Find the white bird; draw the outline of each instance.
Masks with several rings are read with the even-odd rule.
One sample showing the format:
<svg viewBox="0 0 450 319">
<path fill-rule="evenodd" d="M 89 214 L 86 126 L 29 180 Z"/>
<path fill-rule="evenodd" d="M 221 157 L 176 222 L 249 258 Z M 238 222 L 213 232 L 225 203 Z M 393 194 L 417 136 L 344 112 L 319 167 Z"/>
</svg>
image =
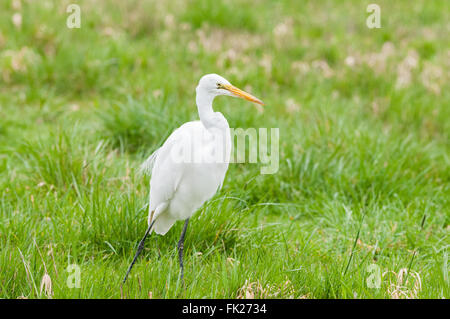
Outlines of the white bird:
<svg viewBox="0 0 450 319">
<path fill-rule="evenodd" d="M 136 260 L 143 248 L 146 237 L 154 230 L 157 234 L 165 235 L 177 220 L 185 220 L 184 227 L 177 247 L 179 256 L 180 270 L 180 276 L 183 280 L 183 253 L 184 239 L 190 217 L 221 188 L 227 170 L 231 152 L 231 144 L 230 127 L 225 117 L 219 112 L 213 112 L 212 103 L 216 96 L 223 95 L 238 97 L 263 105 L 262 101 L 230 84 L 226 79 L 216 74 L 208 74 L 201 78 L 196 89 L 196 101 L 200 121 L 187 122 L 173 132 L 159 149 L 154 152 L 142 165 L 141 170 L 151 174 L 149 206 L 148 228 L 138 247 L 136 254 L 124 278 L 124 283 Z"/>
</svg>

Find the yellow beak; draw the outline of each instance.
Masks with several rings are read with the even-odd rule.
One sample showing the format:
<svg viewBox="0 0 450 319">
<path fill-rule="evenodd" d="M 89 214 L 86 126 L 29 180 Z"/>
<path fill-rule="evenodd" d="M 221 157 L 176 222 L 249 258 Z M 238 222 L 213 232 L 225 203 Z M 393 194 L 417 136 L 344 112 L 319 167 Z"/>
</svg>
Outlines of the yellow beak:
<svg viewBox="0 0 450 319">
<path fill-rule="evenodd" d="M 264 103 L 260 100 L 252 95 L 232 85 L 228 85 L 224 84 L 226 85 L 222 85 L 222 88 L 227 90 L 232 93 L 236 96 L 255 103 L 262 105 L 264 105 Z"/>
</svg>

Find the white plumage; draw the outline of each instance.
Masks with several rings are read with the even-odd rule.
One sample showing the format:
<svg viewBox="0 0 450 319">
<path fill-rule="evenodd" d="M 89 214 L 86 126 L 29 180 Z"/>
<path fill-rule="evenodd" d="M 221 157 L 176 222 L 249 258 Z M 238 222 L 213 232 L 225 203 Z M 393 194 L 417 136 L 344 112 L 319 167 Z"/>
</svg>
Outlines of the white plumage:
<svg viewBox="0 0 450 319">
<path fill-rule="evenodd" d="M 164 235 L 177 220 L 186 220 L 221 188 L 228 166 L 228 160 L 230 156 L 231 142 L 228 125 L 224 131 L 226 138 L 223 143 L 216 140 L 200 121 L 186 123 L 172 133 L 166 141 L 144 164 L 149 168 L 149 162 L 153 162 L 151 173 L 149 208 L 149 225 L 151 221 L 151 214 L 154 210 L 154 231 L 159 234 Z M 216 150 L 224 152 L 224 160 L 216 163 L 201 161 Z M 195 156 L 200 154 L 205 155 L 196 160 Z M 179 151 L 176 147 L 182 147 Z"/>
<path fill-rule="evenodd" d="M 183 243 L 189 219 L 192 215 L 196 211 L 221 188 L 228 168 L 231 150 L 231 142 L 230 129 L 227 121 L 221 113 L 213 111 L 212 104 L 215 97 L 219 95 L 225 95 L 243 98 L 256 103 L 263 104 L 260 100 L 245 92 L 233 86 L 224 78 L 215 74 L 208 74 L 201 78 L 196 89 L 196 100 L 200 121 L 193 121 L 184 124 L 173 132 L 159 149 L 154 152 L 141 166 L 141 170 L 147 173 L 151 172 L 150 189 L 148 227 L 146 234 L 141 241 L 137 252 L 125 276 L 125 281 L 143 247 L 147 235 L 153 231 L 164 236 L 177 220 L 186 220 L 185 225 L 178 246 L 181 275 L 183 279 Z"/>
<path fill-rule="evenodd" d="M 262 103 L 258 99 L 234 87 L 224 78 L 215 74 L 210 74 L 202 77 L 196 89 L 196 99 L 200 121 L 193 121 L 184 124 L 173 132 L 161 147 L 154 152 L 142 165 L 143 170 L 151 173 L 148 224 L 155 218 L 154 231 L 159 234 L 164 235 L 177 220 L 186 220 L 220 189 L 224 180 L 228 166 L 231 149 L 230 129 L 227 120 L 220 112 L 214 112 L 212 108 L 212 102 L 217 95 L 226 95 L 242 97 L 257 103 Z"/>
</svg>

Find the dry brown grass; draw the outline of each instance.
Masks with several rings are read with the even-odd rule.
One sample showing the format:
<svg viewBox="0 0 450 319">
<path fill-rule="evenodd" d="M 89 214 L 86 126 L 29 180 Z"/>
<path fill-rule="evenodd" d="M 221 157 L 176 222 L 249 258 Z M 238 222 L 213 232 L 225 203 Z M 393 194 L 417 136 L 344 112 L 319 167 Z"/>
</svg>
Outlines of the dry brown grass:
<svg viewBox="0 0 450 319">
<path fill-rule="evenodd" d="M 422 288 L 422 281 L 421 277 L 418 272 L 412 271 L 408 272 L 408 268 L 401 268 L 398 273 L 392 271 L 388 271 L 383 273 L 383 278 L 387 275 L 388 285 L 387 291 L 392 299 L 417 299 Z"/>
<path fill-rule="evenodd" d="M 287 298 L 291 299 L 295 298 L 295 290 L 290 280 L 286 279 L 286 281 L 282 283 L 278 284 L 273 284 L 271 285 L 267 284 L 263 286 L 258 279 L 256 282 L 251 282 L 250 280 L 246 280 L 243 286 L 238 290 L 237 299 L 256 299 L 273 298 L 277 298 L 283 296 L 283 298 Z"/>
</svg>

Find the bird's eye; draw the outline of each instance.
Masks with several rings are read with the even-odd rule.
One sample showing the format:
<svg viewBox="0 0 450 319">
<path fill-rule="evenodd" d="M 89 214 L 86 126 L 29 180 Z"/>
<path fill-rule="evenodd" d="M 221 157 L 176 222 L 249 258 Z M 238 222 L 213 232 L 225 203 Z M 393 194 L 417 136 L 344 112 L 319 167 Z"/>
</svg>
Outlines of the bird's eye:
<svg viewBox="0 0 450 319">
<path fill-rule="evenodd" d="M 222 86 L 220 83 L 217 83 L 216 85 L 219 90 Z"/>
</svg>

